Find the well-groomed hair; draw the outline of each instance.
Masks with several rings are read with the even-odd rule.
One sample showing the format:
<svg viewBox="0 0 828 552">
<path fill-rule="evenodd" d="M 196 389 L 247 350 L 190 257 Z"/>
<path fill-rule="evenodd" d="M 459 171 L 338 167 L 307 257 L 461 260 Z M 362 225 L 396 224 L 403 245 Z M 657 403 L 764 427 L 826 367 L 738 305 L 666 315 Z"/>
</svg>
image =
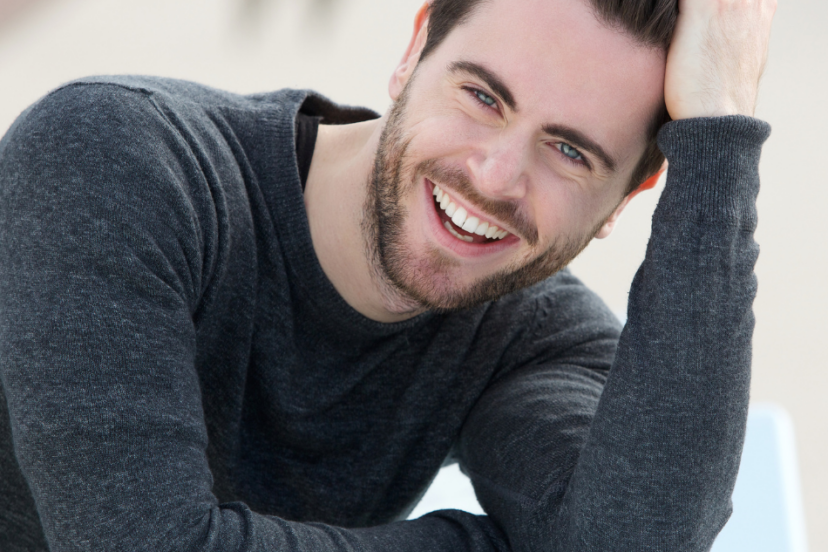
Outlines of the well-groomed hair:
<svg viewBox="0 0 828 552">
<path fill-rule="evenodd" d="M 667 51 L 671 41 L 678 13 L 678 0 L 585 0 L 589 3 L 598 19 L 609 26 L 623 31 L 642 44 Z M 429 9 L 429 20 L 427 40 L 420 57 L 421 61 L 433 52 L 456 26 L 462 25 L 485 0 L 433 0 Z M 664 160 L 664 156 L 657 146 L 656 135 L 661 126 L 671 120 L 664 104 L 650 123 L 648 130 L 648 139 L 645 151 L 634 170 L 625 193 L 630 193 L 648 178 L 657 172 Z"/>
</svg>

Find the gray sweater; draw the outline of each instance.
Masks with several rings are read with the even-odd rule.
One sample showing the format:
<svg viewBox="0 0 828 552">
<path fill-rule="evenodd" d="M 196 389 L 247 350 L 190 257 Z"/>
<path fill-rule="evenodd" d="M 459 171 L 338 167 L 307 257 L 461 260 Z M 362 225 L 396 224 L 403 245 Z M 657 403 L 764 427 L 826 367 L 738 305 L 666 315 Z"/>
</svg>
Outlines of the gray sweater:
<svg viewBox="0 0 828 552">
<path fill-rule="evenodd" d="M 401 323 L 383 324 L 367 319 L 349 307 L 326 279 L 312 247 L 296 162 L 294 120 L 299 108 L 333 125 L 374 117 L 368 110 L 339 107 L 306 90 L 239 96 L 178 80 L 118 77 L 75 82 L 52 93 L 21 115 L 0 145 L 0 550 L 373 552 L 707 550 L 728 517 L 746 420 L 753 321 L 757 164 L 768 125 L 745 116 L 672 122 L 659 133 L 659 143 L 670 162 L 669 180 L 654 217 L 648 252 L 630 291 L 628 321 L 624 331 L 602 302 L 566 270 L 527 290 L 461 313 L 427 313 Z M 487 517 L 448 510 L 403 522 L 442 464 L 454 460 L 469 474 Z"/>
</svg>

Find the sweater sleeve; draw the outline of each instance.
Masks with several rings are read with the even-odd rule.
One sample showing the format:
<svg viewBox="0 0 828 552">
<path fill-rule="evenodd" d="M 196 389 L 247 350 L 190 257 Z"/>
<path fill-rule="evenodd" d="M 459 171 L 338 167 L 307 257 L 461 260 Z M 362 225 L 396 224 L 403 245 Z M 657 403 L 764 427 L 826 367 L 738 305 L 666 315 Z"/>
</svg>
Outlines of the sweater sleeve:
<svg viewBox="0 0 828 552">
<path fill-rule="evenodd" d="M 504 548 L 498 529 L 485 517 L 445 511 L 416 521 L 353 530 L 312 523 L 298 523 L 256 513 L 243 503 L 219 503 L 212 491 L 212 478 L 206 454 L 207 436 L 195 363 L 197 328 L 193 320 L 201 297 L 218 267 L 207 259 L 217 239 L 218 190 L 211 189 L 199 167 L 204 162 L 159 109 L 150 94 L 116 85 L 70 85 L 48 96 L 18 120 L 0 144 L 0 378 L 6 399 L 17 461 L 31 491 L 47 543 L 53 552 L 84 550 L 359 552 L 418 551 L 493 551 Z"/>
<path fill-rule="evenodd" d="M 752 304 L 757 286 L 753 270 L 759 249 L 754 241 L 760 148 L 770 132 L 767 124 L 751 118 L 737 116 L 676 121 L 664 126 L 658 141 L 670 164 L 666 187 L 653 218 L 652 233 L 645 258 L 634 279 L 629 295 L 628 318 L 605 384 L 601 392 L 604 371 L 587 365 L 584 359 L 601 358 L 602 350 L 587 350 L 602 339 L 599 313 L 575 295 L 559 305 L 564 314 L 575 308 L 596 329 L 592 337 L 578 333 L 557 357 L 527 364 L 496 383 L 485 393 L 466 422 L 460 441 L 460 463 L 470 475 L 483 508 L 507 534 L 511 548 L 518 551 L 708 550 L 731 513 L 731 496 L 741 456 L 747 413 L 753 324 Z"/>
</svg>

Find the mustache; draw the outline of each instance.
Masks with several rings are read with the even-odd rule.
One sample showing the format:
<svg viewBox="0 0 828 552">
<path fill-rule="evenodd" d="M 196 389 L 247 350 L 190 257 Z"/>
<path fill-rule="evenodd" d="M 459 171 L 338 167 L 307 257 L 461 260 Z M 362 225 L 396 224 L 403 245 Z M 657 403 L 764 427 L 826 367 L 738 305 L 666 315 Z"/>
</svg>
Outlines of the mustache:
<svg viewBox="0 0 828 552">
<path fill-rule="evenodd" d="M 433 182 L 437 183 L 445 191 L 457 192 L 483 213 L 496 220 L 502 221 L 510 225 L 519 236 L 526 240 L 529 245 L 534 246 L 538 243 L 538 232 L 537 228 L 521 208 L 517 201 L 499 200 L 484 197 L 478 192 L 465 172 L 459 168 L 446 166 L 436 159 L 430 159 L 417 164 L 415 174 L 421 174 Z"/>
</svg>

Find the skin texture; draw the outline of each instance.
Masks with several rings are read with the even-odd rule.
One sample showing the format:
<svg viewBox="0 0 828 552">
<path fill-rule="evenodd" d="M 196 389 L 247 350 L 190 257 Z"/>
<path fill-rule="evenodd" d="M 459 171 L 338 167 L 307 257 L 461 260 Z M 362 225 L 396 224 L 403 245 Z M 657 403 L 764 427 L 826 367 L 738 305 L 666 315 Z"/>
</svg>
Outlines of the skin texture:
<svg viewBox="0 0 828 552">
<path fill-rule="evenodd" d="M 421 10 L 416 19 L 413 37 L 388 86 L 396 105 L 380 120 L 343 127 L 321 127 L 305 195 L 313 242 L 323 270 L 346 301 L 365 316 L 385 323 L 405 319 L 426 309 L 463 307 L 543 278 L 567 262 L 591 237 L 607 237 L 633 194 L 624 197 L 624 188 L 645 145 L 646 123 L 663 100 L 674 119 L 752 112 L 773 10 L 773 0 L 699 0 L 682 3 L 679 24 L 670 53 L 637 45 L 632 39 L 599 23 L 584 3 L 562 0 L 492 1 L 484 3 L 466 23 L 454 29 L 431 56 L 419 63 L 427 32 L 427 11 Z M 450 235 L 439 222 L 429 188 L 435 182 L 460 205 L 511 232 L 497 247 L 474 250 Z M 572 141 L 572 129 L 605 152 L 614 166 L 601 162 L 601 156 Z"/>
<path fill-rule="evenodd" d="M 665 82 L 665 102 L 673 120 L 696 117 L 734 115 L 754 116 L 759 83 L 766 61 L 772 20 L 777 4 L 776 0 L 679 0 L 679 16 L 672 45 L 668 54 Z"/>
</svg>

